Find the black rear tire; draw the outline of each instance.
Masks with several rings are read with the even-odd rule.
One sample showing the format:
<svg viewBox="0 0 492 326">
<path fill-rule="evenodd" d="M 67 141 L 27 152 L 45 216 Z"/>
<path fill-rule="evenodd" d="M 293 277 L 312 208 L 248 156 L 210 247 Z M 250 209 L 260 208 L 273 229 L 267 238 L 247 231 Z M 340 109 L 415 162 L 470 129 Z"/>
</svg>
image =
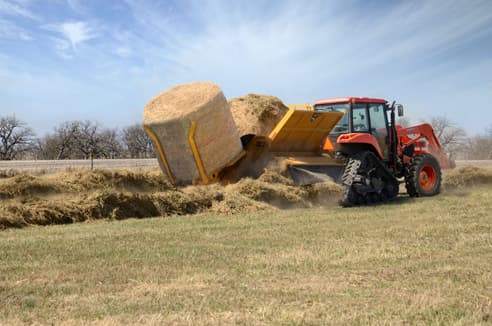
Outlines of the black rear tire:
<svg viewBox="0 0 492 326">
<path fill-rule="evenodd" d="M 412 197 L 433 196 L 439 194 L 442 180 L 441 169 L 439 164 L 436 158 L 430 154 L 422 154 L 414 157 L 409 166 L 405 177 L 406 189 L 408 194 Z"/>
</svg>

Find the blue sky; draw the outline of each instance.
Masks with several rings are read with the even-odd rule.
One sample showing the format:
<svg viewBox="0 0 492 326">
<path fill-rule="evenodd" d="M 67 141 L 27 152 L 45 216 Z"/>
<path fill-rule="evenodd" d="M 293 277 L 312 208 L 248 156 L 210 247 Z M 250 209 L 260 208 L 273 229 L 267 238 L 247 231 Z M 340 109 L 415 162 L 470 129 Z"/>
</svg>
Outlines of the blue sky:
<svg viewBox="0 0 492 326">
<path fill-rule="evenodd" d="M 141 121 L 143 108 L 151 97 L 174 85 L 192 81 L 212 81 L 219 84 L 228 98 L 250 93 L 273 94 L 287 103 L 313 102 L 318 99 L 343 96 L 361 96 L 380 97 L 404 103 L 407 115 L 414 122 L 434 116 L 445 116 L 463 126 L 471 136 L 492 125 L 492 0 L 373 1 L 369 0 L 318 1 L 312 0 L 189 1 L 97 0 L 0 0 L 0 116 L 14 114 L 32 126 L 40 137 L 65 120 L 84 119 L 97 120 L 109 127 L 121 127 Z"/>
</svg>

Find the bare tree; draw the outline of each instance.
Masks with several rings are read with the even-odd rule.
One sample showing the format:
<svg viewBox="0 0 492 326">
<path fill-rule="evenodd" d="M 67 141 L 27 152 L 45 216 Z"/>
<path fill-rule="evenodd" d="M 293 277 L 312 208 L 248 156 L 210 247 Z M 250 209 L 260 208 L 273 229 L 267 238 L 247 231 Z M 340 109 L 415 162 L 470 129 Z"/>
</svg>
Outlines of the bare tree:
<svg viewBox="0 0 492 326">
<path fill-rule="evenodd" d="M 44 159 L 55 159 L 57 160 L 79 158 L 78 151 L 76 147 L 76 134 L 78 131 L 79 122 L 75 121 L 70 121 L 68 122 L 64 122 L 54 128 L 52 133 L 46 135 L 38 141 L 38 145 L 37 146 L 38 150 L 37 157 Z"/>
<path fill-rule="evenodd" d="M 437 137 L 445 151 L 452 155 L 455 155 L 461 149 L 465 142 L 466 137 L 466 133 L 464 129 L 458 126 L 453 122 L 444 116 L 432 117 L 430 123 L 431 124 Z"/>
<path fill-rule="evenodd" d="M 36 156 L 38 159 L 49 160 L 57 159 L 58 147 L 58 140 L 54 134 L 48 134 L 43 137 L 39 139 L 37 139 L 35 147 L 36 149 Z"/>
<path fill-rule="evenodd" d="M 24 153 L 30 150 L 33 143 L 34 132 L 32 130 L 27 124 L 13 116 L 9 116 L 5 117 L 0 117 L 0 160 L 12 160 L 17 158 Z"/>
<path fill-rule="evenodd" d="M 74 154 L 75 135 L 77 131 L 78 126 L 77 122 L 65 122 L 54 128 L 54 132 L 45 136 L 38 142 L 38 146 L 39 150 L 38 156 L 45 159 L 56 159 L 56 160 L 72 158 Z"/>
<path fill-rule="evenodd" d="M 76 126 L 75 139 L 75 146 L 78 151 L 82 156 L 84 158 L 89 158 L 90 153 L 94 154 L 94 158 L 100 157 L 102 150 L 102 138 L 99 132 L 101 128 L 99 123 L 94 123 L 88 120 L 84 121 L 75 121 Z"/>
<path fill-rule="evenodd" d="M 155 157 L 155 153 L 152 142 L 150 138 L 140 124 L 135 124 L 122 129 L 122 139 L 125 146 L 131 158 L 142 158 Z"/>
<path fill-rule="evenodd" d="M 123 150 L 119 134 L 117 129 L 105 129 L 98 122 L 84 121 L 72 121 L 65 122 L 54 128 L 54 132 L 47 135 L 37 142 L 37 156 L 44 159 L 73 159 L 88 158 L 91 152 L 95 158 L 114 158 L 122 156 Z"/>
<path fill-rule="evenodd" d="M 54 129 L 55 133 L 54 134 L 56 141 L 56 158 L 57 160 L 69 158 L 73 153 L 74 149 L 75 137 L 77 132 L 78 124 L 77 122 L 65 122 L 60 125 Z"/>
<path fill-rule="evenodd" d="M 122 156 L 123 150 L 122 145 L 118 136 L 118 129 L 105 129 L 100 133 L 101 141 L 102 142 L 101 147 L 100 156 L 107 158 L 116 158 Z"/>
<path fill-rule="evenodd" d="M 485 133 L 472 137 L 468 139 L 465 147 L 464 148 L 465 159 L 486 160 L 492 160 L 492 126 L 491 126 L 485 130 Z"/>
</svg>

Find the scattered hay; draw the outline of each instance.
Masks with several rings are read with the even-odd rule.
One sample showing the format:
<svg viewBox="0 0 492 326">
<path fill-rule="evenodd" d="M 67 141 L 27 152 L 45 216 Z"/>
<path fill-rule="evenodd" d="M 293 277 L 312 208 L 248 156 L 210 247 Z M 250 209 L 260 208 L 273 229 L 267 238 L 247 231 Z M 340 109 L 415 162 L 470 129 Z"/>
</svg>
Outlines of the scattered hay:
<svg viewBox="0 0 492 326">
<path fill-rule="evenodd" d="M 159 215 L 159 211 L 152 199 L 149 195 L 143 194 L 126 193 L 106 191 L 102 191 L 93 195 L 86 200 L 82 201 L 79 206 L 81 207 L 84 212 L 87 219 L 96 219 L 109 218 L 113 219 L 138 218 L 150 217 Z"/>
<path fill-rule="evenodd" d="M 91 190 L 114 189 L 121 191 L 140 192 L 148 192 L 165 191 L 172 188 L 163 176 L 161 172 L 157 169 L 149 171 L 138 172 L 127 170 L 118 170 L 116 171 L 100 169 L 92 171 L 88 170 L 78 170 L 61 172 L 39 176 L 35 176 L 31 174 L 21 173 L 9 178 L 0 179 L 0 199 L 5 199 L 17 197 L 45 197 L 53 194 L 77 192 L 83 192 Z"/>
<path fill-rule="evenodd" d="M 230 214 L 280 209 L 284 208 L 308 207 L 334 202 L 329 198 L 338 198 L 339 186 L 334 184 L 327 184 L 304 187 L 296 187 L 290 179 L 273 169 L 266 170 L 258 180 L 242 179 L 237 183 L 224 186 L 217 184 L 205 186 L 192 186 L 181 188 L 172 188 L 158 169 L 154 171 L 96 170 L 76 170 L 38 176 L 31 175 L 24 173 L 0 180 L 0 229 L 33 225 L 65 224 L 98 219 L 118 219 L 208 213 Z"/>
<path fill-rule="evenodd" d="M 29 198 L 20 202 L 12 202 L 0 207 L 0 228 L 15 227 L 22 227 L 30 224 L 35 225 L 66 224 L 83 221 L 87 219 L 82 210 L 84 208 L 79 205 L 70 201 L 48 201 L 35 198 Z"/>
<path fill-rule="evenodd" d="M 19 172 L 17 170 L 11 169 L 7 169 L 9 170 L 0 170 L 0 179 L 5 178 L 9 178 L 14 176 L 18 174 Z"/>
<path fill-rule="evenodd" d="M 17 197 L 35 196 L 46 195 L 60 192 L 61 190 L 58 184 L 49 180 L 42 179 L 38 177 L 24 173 L 21 173 L 9 178 L 0 179 L 0 199 L 7 199 Z"/>
<path fill-rule="evenodd" d="M 226 186 L 226 191 L 231 192 L 239 193 L 248 198 L 256 201 L 269 203 L 271 205 L 280 208 L 285 208 L 306 207 L 308 206 L 305 200 L 307 193 L 300 187 L 289 186 L 282 184 L 275 184 L 253 179 L 246 178 L 241 180 L 237 183 Z"/>
<path fill-rule="evenodd" d="M 159 216 L 178 215 L 184 215 L 201 213 L 212 207 L 214 201 L 221 200 L 223 199 L 223 195 L 219 190 L 218 185 L 211 185 L 209 186 L 203 186 L 189 187 L 182 189 L 178 189 L 154 194 L 153 199 L 159 211 Z"/>
<path fill-rule="evenodd" d="M 484 168 L 468 166 L 456 169 L 455 169 L 444 175 L 443 184 L 444 189 L 451 189 L 461 187 L 465 187 L 483 185 L 492 185 L 492 169 L 488 168 Z"/>
<path fill-rule="evenodd" d="M 325 182 L 316 184 L 304 186 L 304 188 L 308 195 L 308 200 L 310 204 L 317 206 L 324 206 L 322 207 L 338 204 L 344 189 L 342 185 L 332 182 Z"/>
<path fill-rule="evenodd" d="M 290 208 L 298 208 L 318 206 L 330 206 L 337 203 L 343 190 L 342 186 L 331 182 L 299 187 L 294 185 L 291 179 L 286 176 L 285 169 L 280 166 L 271 166 L 256 180 L 245 178 L 236 183 L 223 186 L 218 184 L 177 188 L 171 187 L 158 169 L 149 171 L 103 170 L 75 170 L 37 176 L 23 173 L 0 179 L 0 229 L 17 228 L 32 225 L 64 224 L 97 219 L 118 219 L 208 213 L 231 214 Z M 466 187 L 492 184 L 492 169 L 471 167 L 464 167 L 445 173 L 443 183 L 444 189 L 465 189 Z"/>
<path fill-rule="evenodd" d="M 250 213 L 261 211 L 275 210 L 276 208 L 266 203 L 261 202 L 248 198 L 237 192 L 226 192 L 224 195 L 223 200 L 219 201 L 215 201 L 209 211 L 209 212 L 229 215 L 233 214 L 237 214 L 247 212 L 252 212 Z"/>
<path fill-rule="evenodd" d="M 249 134 L 252 134 L 260 136 L 268 136 L 277 124 L 282 118 L 288 110 L 288 109 L 279 98 L 273 96 L 252 94 L 249 94 L 244 96 L 231 99 L 229 102 L 233 117 L 241 136 Z"/>
<path fill-rule="evenodd" d="M 173 188 L 158 169 L 148 171 L 138 172 L 127 170 L 106 170 L 102 169 L 93 171 L 85 170 L 80 170 L 74 173 L 62 173 L 54 177 L 65 181 L 64 182 L 67 186 L 75 189 L 80 188 L 83 190 L 106 189 L 105 188 L 122 190 L 134 192 L 147 192 L 164 191 Z"/>
<path fill-rule="evenodd" d="M 265 183 L 279 184 L 291 186 L 295 184 L 294 183 L 292 179 L 274 170 L 268 169 L 264 170 L 266 171 L 257 179 L 260 181 L 267 182 Z"/>
</svg>

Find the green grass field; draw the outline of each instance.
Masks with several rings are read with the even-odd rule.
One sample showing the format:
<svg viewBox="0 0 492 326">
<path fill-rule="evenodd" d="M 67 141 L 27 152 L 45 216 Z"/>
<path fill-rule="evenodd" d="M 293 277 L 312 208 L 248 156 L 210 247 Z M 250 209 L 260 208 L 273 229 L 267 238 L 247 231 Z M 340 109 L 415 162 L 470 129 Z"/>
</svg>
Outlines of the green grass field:
<svg viewBox="0 0 492 326">
<path fill-rule="evenodd" d="M 59 226 L 10 229 L 0 232 L 0 324 L 41 323 L 85 324 L 89 322 L 105 324 L 133 323 L 156 324 L 322 324 L 464 324 L 492 324 L 492 187 L 450 191 L 436 197 L 419 199 L 400 198 L 395 204 L 347 209 L 338 208 L 308 209 L 225 216 L 206 215 L 118 221 L 100 221 Z"/>
</svg>

